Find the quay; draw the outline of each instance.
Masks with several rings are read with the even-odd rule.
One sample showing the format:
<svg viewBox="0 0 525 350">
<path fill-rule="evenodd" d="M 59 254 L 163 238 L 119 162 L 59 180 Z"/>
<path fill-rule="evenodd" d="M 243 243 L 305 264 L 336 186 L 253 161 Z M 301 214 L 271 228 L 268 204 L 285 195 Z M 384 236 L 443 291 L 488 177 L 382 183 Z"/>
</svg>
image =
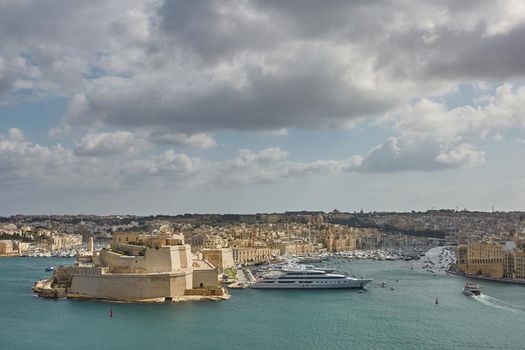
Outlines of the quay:
<svg viewBox="0 0 525 350">
<path fill-rule="evenodd" d="M 457 270 L 455 265 L 451 264 L 447 267 L 446 271 L 447 275 L 450 275 L 448 274 L 466 278 L 480 280 L 490 281 L 495 282 L 499 282 L 515 284 L 521 284 L 525 285 L 525 280 L 521 279 L 500 278 L 486 277 L 488 276 L 467 274 Z"/>
</svg>

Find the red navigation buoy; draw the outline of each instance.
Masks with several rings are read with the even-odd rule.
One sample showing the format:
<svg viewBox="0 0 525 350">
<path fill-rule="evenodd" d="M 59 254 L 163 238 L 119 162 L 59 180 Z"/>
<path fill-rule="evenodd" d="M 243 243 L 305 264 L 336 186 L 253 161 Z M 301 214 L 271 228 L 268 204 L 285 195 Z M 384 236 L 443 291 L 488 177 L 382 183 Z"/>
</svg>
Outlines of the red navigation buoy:
<svg viewBox="0 0 525 350">
<path fill-rule="evenodd" d="M 112 308 L 110 308 L 109 313 L 109 317 L 111 318 L 113 314 L 112 312 Z"/>
</svg>

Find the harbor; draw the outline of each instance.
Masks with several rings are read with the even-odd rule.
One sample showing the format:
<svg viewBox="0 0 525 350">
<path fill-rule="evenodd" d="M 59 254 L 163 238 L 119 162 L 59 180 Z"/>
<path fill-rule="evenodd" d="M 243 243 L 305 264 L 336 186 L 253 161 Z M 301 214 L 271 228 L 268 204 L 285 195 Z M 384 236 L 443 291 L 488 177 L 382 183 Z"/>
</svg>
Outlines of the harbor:
<svg viewBox="0 0 525 350">
<path fill-rule="evenodd" d="M 154 341 L 158 348 L 168 348 L 176 344 L 187 349 L 266 349 L 272 347 L 295 349 L 313 348 L 347 349 L 357 341 L 365 349 L 389 348 L 422 349 L 494 348 L 517 349 L 525 348 L 525 340 L 520 336 L 525 314 L 522 286 L 479 281 L 484 295 L 480 298 L 467 297 L 462 292 L 465 282 L 463 278 L 449 277 L 443 272 L 429 273 L 421 268 L 427 257 L 437 263 L 442 247 L 432 250 L 418 261 L 358 259 L 353 261 L 337 258 L 330 260 L 339 270 L 373 279 L 362 294 L 355 290 L 267 290 L 255 289 L 231 290 L 232 298 L 226 302 L 147 305 L 98 302 L 50 301 L 35 298 L 30 290 L 33 281 L 46 274 L 45 268 L 50 265 L 67 265 L 72 259 L 50 258 L 46 259 L 8 258 L 0 259 L 0 277 L 3 282 L 0 286 L 2 312 L 0 318 L 3 327 L 0 331 L 6 349 L 15 348 L 26 349 L 36 347 L 44 340 L 53 341 L 54 349 L 81 349 L 104 348 L 109 340 L 122 347 L 146 347 Z M 507 323 L 508 327 L 493 332 L 494 323 Z M 156 324 L 145 333 L 142 327 L 150 322 Z M 78 337 L 85 337 L 85 342 L 77 341 Z M 209 323 L 211 319 L 224 321 Z M 205 326 L 206 337 L 201 336 Z M 107 316 L 111 307 L 112 317 Z M 294 333 L 293 337 L 283 335 Z"/>
<path fill-rule="evenodd" d="M 345 263 L 361 260 L 386 261 L 397 261 L 401 260 L 405 262 L 411 261 L 410 269 L 414 270 L 416 266 L 413 261 L 423 262 L 416 265 L 418 268 L 433 274 L 446 271 L 447 267 L 455 262 L 454 249 L 450 247 L 436 247 L 434 251 L 439 251 L 438 257 L 428 255 L 421 250 L 387 250 L 379 249 L 345 252 L 312 254 L 301 256 L 283 256 L 265 264 L 251 265 L 244 267 L 238 266 L 235 272 L 235 277 L 223 275 L 223 281 L 230 289 L 259 288 L 340 288 L 345 286 L 330 283 L 330 279 L 346 277 L 348 280 L 347 288 L 358 288 L 363 289 L 370 281 L 363 276 L 359 276 L 336 270 Z M 299 273 L 296 279 L 279 275 L 286 274 Z M 306 275 L 313 271 L 322 275 L 310 278 Z M 273 284 L 262 283 L 269 278 Z M 279 281 L 280 277 L 289 281 Z M 289 284 L 291 278 L 295 283 Z M 325 280 L 318 280 L 324 276 Z"/>
</svg>

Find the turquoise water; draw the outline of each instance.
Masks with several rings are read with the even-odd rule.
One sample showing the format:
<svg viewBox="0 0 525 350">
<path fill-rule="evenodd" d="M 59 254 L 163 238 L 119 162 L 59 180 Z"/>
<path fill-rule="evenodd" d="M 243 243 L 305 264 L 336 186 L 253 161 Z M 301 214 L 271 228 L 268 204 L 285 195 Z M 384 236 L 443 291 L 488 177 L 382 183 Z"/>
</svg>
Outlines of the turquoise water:
<svg viewBox="0 0 525 350">
<path fill-rule="evenodd" d="M 72 263 L 69 259 L 35 258 L 0 258 L 0 349 L 28 349 L 37 347 L 44 349 L 211 349 L 425 349 L 525 349 L 525 286 L 512 285 L 490 282 L 479 282 L 486 296 L 479 299 L 464 296 L 461 291 L 465 280 L 459 277 L 433 276 L 419 268 L 420 263 L 367 261 L 347 262 L 332 259 L 337 268 L 375 279 L 363 293 L 351 290 L 288 290 L 234 290 L 230 301 L 153 305 L 140 305 L 61 300 L 45 300 L 34 297 L 30 289 L 34 281 L 49 274 L 44 271 L 45 266 Z M 388 288 L 380 288 L 379 284 L 384 281 L 388 284 Z M 109 308 L 113 309 L 113 318 L 108 317 Z M 439 305 L 435 305 L 435 297 L 439 297 Z"/>
</svg>

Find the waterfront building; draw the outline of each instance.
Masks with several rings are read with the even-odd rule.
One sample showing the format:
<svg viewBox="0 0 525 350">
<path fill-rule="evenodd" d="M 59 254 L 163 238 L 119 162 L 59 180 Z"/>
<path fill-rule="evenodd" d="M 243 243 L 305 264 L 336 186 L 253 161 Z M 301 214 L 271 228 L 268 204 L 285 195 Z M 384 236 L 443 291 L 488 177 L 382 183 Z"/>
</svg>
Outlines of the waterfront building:
<svg viewBox="0 0 525 350">
<path fill-rule="evenodd" d="M 47 249 L 53 251 L 57 251 L 63 249 L 69 249 L 81 246 L 82 244 L 82 235 L 78 234 L 60 234 L 55 232 L 51 232 L 48 239 Z"/>
<path fill-rule="evenodd" d="M 206 249 L 218 249 L 229 246 L 226 240 L 216 235 L 214 235 L 207 237 L 204 241 L 202 247 Z"/>
<path fill-rule="evenodd" d="M 491 241 L 482 241 L 480 242 L 474 242 L 458 247 L 457 251 L 458 263 L 458 269 L 466 274 L 477 275 L 481 275 L 493 278 L 501 278 L 505 276 L 504 267 L 504 251 L 502 246 L 500 243 Z"/>
<path fill-rule="evenodd" d="M 219 268 L 221 270 L 234 267 L 235 265 L 233 256 L 233 252 L 232 248 L 218 248 L 216 249 L 201 249 L 200 251 L 202 255 L 202 259 L 208 261 Z"/>
<path fill-rule="evenodd" d="M 193 233 L 190 238 L 190 243 L 193 249 L 198 249 L 203 246 L 204 243 L 207 237 L 205 233 L 199 233 L 201 232 L 197 233 Z"/>
<path fill-rule="evenodd" d="M 286 255 L 284 254 L 295 255 L 306 255 L 314 253 L 315 247 L 311 243 L 305 242 L 299 242 L 279 242 L 275 245 L 278 250 L 280 255 Z"/>
<path fill-rule="evenodd" d="M 356 235 L 352 232 L 339 232 L 335 233 L 332 227 L 328 227 L 325 232 L 324 245 L 329 252 L 334 252 L 351 251 L 356 249 L 357 243 Z"/>
<path fill-rule="evenodd" d="M 511 278 L 516 278 L 515 270 L 515 258 L 516 252 L 512 250 L 504 250 L 503 261 L 503 277 L 513 279 Z"/>
<path fill-rule="evenodd" d="M 266 262 L 274 258 L 274 252 L 271 248 L 263 247 L 233 247 L 232 250 L 234 262 L 237 264 L 258 263 Z"/>
<path fill-rule="evenodd" d="M 514 262 L 515 274 L 515 278 L 525 280 L 525 250 L 521 249 L 514 251 Z"/>
<path fill-rule="evenodd" d="M 14 255 L 18 253 L 14 248 L 13 241 L 11 240 L 0 240 L 0 256 L 5 255 Z"/>
</svg>

